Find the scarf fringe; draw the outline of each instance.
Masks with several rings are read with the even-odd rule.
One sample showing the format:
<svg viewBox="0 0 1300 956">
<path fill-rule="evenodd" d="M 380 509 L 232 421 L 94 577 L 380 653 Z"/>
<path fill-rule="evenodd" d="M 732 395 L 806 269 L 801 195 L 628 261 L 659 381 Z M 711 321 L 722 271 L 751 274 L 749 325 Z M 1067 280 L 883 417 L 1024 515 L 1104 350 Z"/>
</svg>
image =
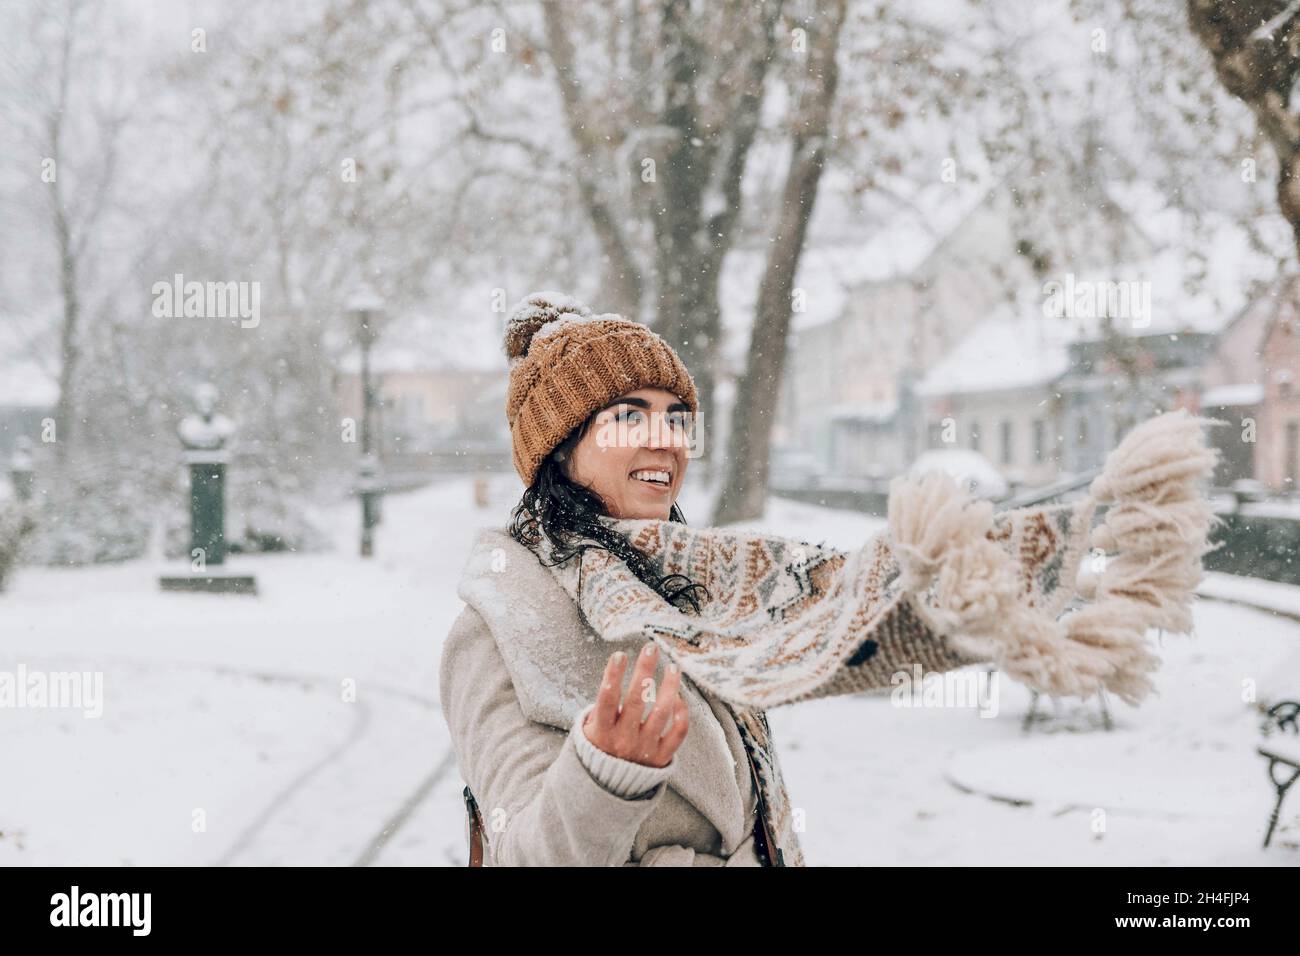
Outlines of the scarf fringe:
<svg viewBox="0 0 1300 956">
<path fill-rule="evenodd" d="M 1089 697 L 1105 688 L 1134 706 L 1155 690 L 1148 676 L 1160 663 L 1145 639 L 1150 628 L 1186 634 L 1192 632 L 1191 599 L 1202 576 L 1201 557 L 1212 549 L 1206 539 L 1217 519 L 1197 485 L 1212 473 L 1219 453 L 1205 443 L 1203 426 L 1219 423 L 1180 411 L 1158 416 L 1134 428 L 1110 455 L 1079 511 L 1090 519 L 1097 504 L 1109 505 L 1104 521 L 1089 536 L 1097 572 L 1083 575 L 1069 593 L 1092 602 L 1057 620 L 1024 596 L 1015 556 L 989 538 L 994 523 L 991 503 L 973 500 L 947 475 L 932 472 L 917 479 L 899 478 L 891 484 L 888 512 L 892 551 L 901 569 L 901 584 L 924 620 L 947 637 L 959 652 L 994 662 L 1009 676 L 1049 695 Z"/>
</svg>

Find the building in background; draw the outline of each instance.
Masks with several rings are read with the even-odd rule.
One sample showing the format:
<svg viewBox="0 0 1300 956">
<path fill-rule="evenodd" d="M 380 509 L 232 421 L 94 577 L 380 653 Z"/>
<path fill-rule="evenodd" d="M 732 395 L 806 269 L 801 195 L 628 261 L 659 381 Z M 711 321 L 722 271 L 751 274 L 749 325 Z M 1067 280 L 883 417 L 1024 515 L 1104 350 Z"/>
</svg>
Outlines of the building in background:
<svg viewBox="0 0 1300 956">
<path fill-rule="evenodd" d="M 1062 337 L 1032 319 L 1041 312 L 1041 278 L 1064 271 L 1052 256 L 1067 256 L 1077 269 L 1100 269 L 1119 251 L 1138 258 L 1151 254 L 1151 240 L 1112 202 L 1079 203 L 1087 189 L 1057 198 L 1080 212 L 1064 227 L 1037 214 L 1028 219 L 1011 178 L 979 192 L 951 185 L 923 192 L 911 210 L 923 220 L 921 229 L 910 215 L 883 227 L 860 252 L 860 270 L 876 267 L 847 290 L 843 308 L 820 323 L 803 326 L 794 338 L 783 407 L 792 409 L 783 434 L 815 455 L 830 476 L 889 476 L 901 473 L 932 443 L 935 420 L 958 414 L 962 448 L 976 444 L 1015 481 L 1033 482 L 1054 472 L 1055 411 L 1042 391 L 1065 367 Z M 1053 235 L 1061 244 L 1054 254 L 1042 248 L 1030 236 Z M 988 334 L 1007 339 L 1007 349 L 989 350 Z"/>
<path fill-rule="evenodd" d="M 1240 480 L 1257 480 L 1276 493 L 1295 493 L 1300 472 L 1300 396 L 1296 378 L 1300 371 L 1300 277 L 1287 273 L 1271 283 L 1234 316 L 1205 367 L 1199 405 L 1202 414 L 1227 423 L 1211 431 L 1211 438 L 1221 455 L 1215 483 L 1226 486 Z"/>
<path fill-rule="evenodd" d="M 1300 279 L 1290 278 L 1278 299 L 1261 345 L 1263 394 L 1255 458 L 1259 479 L 1273 491 L 1294 493 L 1300 485 L 1300 380 L 1300 298 Z"/>
<path fill-rule="evenodd" d="M 467 436 L 493 437 L 497 418 L 504 424 L 504 375 L 498 371 L 427 367 L 405 361 L 394 363 L 381 360 L 372 365 L 381 410 L 385 447 L 390 450 L 428 451 L 451 440 Z M 362 401 L 360 375 L 353 370 L 338 374 L 336 387 L 342 413 L 359 421 Z"/>
<path fill-rule="evenodd" d="M 443 472 L 510 471 L 510 437 L 504 413 L 507 373 L 500 349 L 500 323 L 490 315 L 476 323 L 401 317 L 384 329 L 371 355 L 371 369 L 376 395 L 375 425 L 383 470 L 394 482 L 418 481 L 421 475 Z M 363 399 L 358 355 L 347 353 L 335 372 L 334 387 L 340 417 L 356 422 L 359 446 Z"/>
<path fill-rule="evenodd" d="M 976 324 L 955 348 L 932 366 L 916 387 L 925 430 L 925 448 L 961 447 L 981 454 L 1000 472 L 1012 488 L 1045 484 L 1057 479 L 1061 467 L 1063 435 L 1061 381 L 1070 369 L 1067 327 L 1035 311 L 1032 296 L 1019 309 L 1003 304 L 995 317 Z"/>
<path fill-rule="evenodd" d="M 53 418 L 58 399 L 56 379 L 32 362 L 11 360 L 7 362 L 0 361 L 0 473 L 7 473 L 9 463 L 20 437 L 26 437 L 36 446 L 42 442 L 45 420 Z"/>
<path fill-rule="evenodd" d="M 783 437 L 812 454 L 828 480 L 875 483 L 906 471 L 923 450 L 949 447 L 979 453 L 1015 488 L 1088 473 L 1135 423 L 1162 411 L 1185 408 L 1254 424 L 1258 441 L 1243 449 L 1240 428 L 1212 432 L 1224 455 L 1218 483 L 1255 477 L 1276 492 L 1292 490 L 1300 467 L 1300 404 L 1295 379 L 1300 362 L 1296 331 L 1300 289 L 1252 251 L 1250 236 L 1229 217 L 1200 216 L 1195 227 L 1216 254 L 1206 261 L 1189 257 L 1182 241 L 1189 226 L 1160 196 L 1125 187 L 1104 212 L 1085 202 L 1072 229 L 1097 239 L 1051 254 L 1038 250 L 1018 225 L 1013 191 L 1003 182 L 958 216 L 951 230 L 928 246 L 883 234 L 883 241 L 909 250 L 911 258 L 894 255 L 891 274 L 848 285 L 840 311 L 797 329 L 785 388 Z"/>
<path fill-rule="evenodd" d="M 1162 412 L 1179 408 L 1195 410 L 1198 403 L 1201 373 L 1217 342 L 1217 332 L 1185 329 L 1139 335 L 1114 331 L 1081 339 L 1069 346 L 1070 368 L 1061 381 L 1063 442 L 1061 448 L 1061 466 L 1064 473 L 1079 474 L 1101 467 L 1108 451 L 1137 423 Z"/>
<path fill-rule="evenodd" d="M 1203 371 L 1199 409 L 1203 415 L 1226 422 L 1226 426 L 1209 430 L 1209 439 L 1220 451 L 1220 459 L 1215 476 L 1217 486 L 1226 487 L 1237 481 L 1255 479 L 1257 472 L 1256 445 L 1244 440 L 1257 430 L 1264 394 L 1260 348 L 1272 314 L 1269 304 L 1270 297 L 1267 293 L 1254 299 L 1236 313 L 1222 331 L 1216 346 Z"/>
</svg>

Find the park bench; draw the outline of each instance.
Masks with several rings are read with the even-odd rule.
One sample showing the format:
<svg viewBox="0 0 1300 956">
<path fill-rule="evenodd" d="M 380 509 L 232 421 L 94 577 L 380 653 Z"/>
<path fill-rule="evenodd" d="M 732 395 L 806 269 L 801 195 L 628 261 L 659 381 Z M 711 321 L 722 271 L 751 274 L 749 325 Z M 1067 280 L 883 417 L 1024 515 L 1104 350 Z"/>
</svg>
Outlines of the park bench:
<svg viewBox="0 0 1300 956">
<path fill-rule="evenodd" d="M 1282 701 L 1269 708 L 1262 729 L 1269 740 L 1257 748 L 1257 752 L 1268 760 L 1268 773 L 1277 795 L 1276 804 L 1271 812 L 1263 846 L 1268 847 L 1277 824 L 1283 802 L 1288 791 L 1300 776 L 1300 703 L 1293 701 Z"/>
</svg>

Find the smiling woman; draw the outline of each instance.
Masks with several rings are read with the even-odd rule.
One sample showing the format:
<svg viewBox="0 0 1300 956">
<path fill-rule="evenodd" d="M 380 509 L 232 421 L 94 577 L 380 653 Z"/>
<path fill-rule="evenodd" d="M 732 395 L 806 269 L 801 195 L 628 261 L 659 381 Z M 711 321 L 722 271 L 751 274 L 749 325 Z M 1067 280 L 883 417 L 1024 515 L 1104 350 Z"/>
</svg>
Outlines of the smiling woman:
<svg viewBox="0 0 1300 956">
<path fill-rule="evenodd" d="M 514 513 L 510 534 L 544 561 L 543 551 L 562 564 L 591 546 L 573 544 L 587 537 L 626 561 L 635 574 L 675 605 L 697 607 L 698 587 L 679 575 L 657 576 L 644 556 L 600 518 L 654 518 L 686 522 L 676 503 L 687 470 L 691 417 L 698 412 L 695 384 L 676 353 L 648 327 L 612 314 L 596 314 L 562 293 L 544 292 L 527 297 L 515 310 L 506 331 L 506 351 L 512 367 L 506 414 L 511 425 L 515 465 L 527 487 Z"/>
<path fill-rule="evenodd" d="M 686 524 L 677 502 L 686 474 L 698 401 L 694 383 L 675 351 L 648 327 L 612 314 L 599 315 L 560 292 L 529 295 L 514 311 L 504 336 L 511 377 L 506 402 L 516 468 L 526 487 L 507 529 L 483 528 L 457 591 L 468 604 L 444 645 L 440 694 L 469 797 L 495 825 L 481 829 L 484 862 L 490 865 L 626 865 L 747 866 L 803 862 L 795 842 L 774 846 L 755 774 L 761 762 L 768 782 L 783 788 L 762 714 L 738 714 L 700 689 L 650 643 L 599 641 L 549 570 L 593 549 L 612 554 L 670 605 L 697 614 L 710 592 L 681 573 L 664 573 L 611 524 L 622 518 L 646 518 Z"/>
</svg>

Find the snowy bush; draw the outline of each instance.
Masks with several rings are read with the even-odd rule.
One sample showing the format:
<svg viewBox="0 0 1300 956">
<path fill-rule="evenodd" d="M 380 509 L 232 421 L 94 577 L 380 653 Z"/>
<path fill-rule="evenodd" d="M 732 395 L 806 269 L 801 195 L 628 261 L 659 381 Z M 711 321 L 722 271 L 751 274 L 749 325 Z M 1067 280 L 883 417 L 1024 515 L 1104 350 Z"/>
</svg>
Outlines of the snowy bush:
<svg viewBox="0 0 1300 956">
<path fill-rule="evenodd" d="M 112 466 L 112 462 L 83 460 L 44 477 L 32 502 L 35 524 L 34 532 L 25 550 L 25 557 L 33 563 L 48 565 L 79 565 L 126 560 L 143 556 L 147 549 L 152 505 L 139 477 Z"/>
<path fill-rule="evenodd" d="M 17 500 L 0 501 L 0 591 L 4 590 L 6 580 L 12 568 L 17 562 L 23 540 L 33 527 L 30 510 Z"/>
</svg>

